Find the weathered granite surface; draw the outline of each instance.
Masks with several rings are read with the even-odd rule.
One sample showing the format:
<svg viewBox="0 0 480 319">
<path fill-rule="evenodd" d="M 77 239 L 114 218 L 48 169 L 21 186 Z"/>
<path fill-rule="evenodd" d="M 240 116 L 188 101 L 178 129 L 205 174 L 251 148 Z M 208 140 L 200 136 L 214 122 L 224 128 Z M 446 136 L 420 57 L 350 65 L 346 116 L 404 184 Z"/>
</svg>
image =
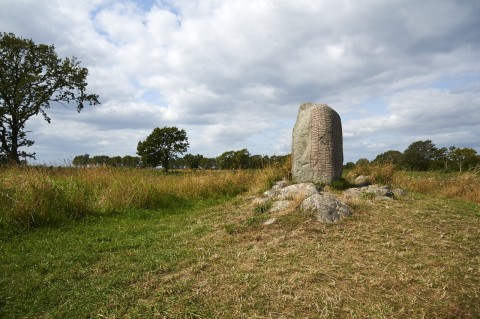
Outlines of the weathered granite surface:
<svg viewBox="0 0 480 319">
<path fill-rule="evenodd" d="M 306 103 L 300 106 L 295 126 L 294 127 L 292 137 L 292 178 L 294 183 L 310 182 L 324 184 L 328 184 L 341 178 L 343 166 L 343 142 L 341 120 L 337 112 L 325 104 L 320 104 Z"/>
<path fill-rule="evenodd" d="M 350 207 L 337 199 L 333 194 L 327 193 L 320 193 L 312 195 L 306 199 L 301 203 L 301 209 L 304 211 L 310 211 L 314 212 L 316 216 L 318 221 L 322 222 L 331 223 L 335 222 L 347 216 L 352 215 L 352 211 Z"/>
<path fill-rule="evenodd" d="M 336 199 L 335 195 L 328 193 L 319 191 L 313 183 L 303 183 L 290 185 L 285 181 L 279 181 L 271 189 L 263 194 L 264 197 L 255 198 L 252 203 L 257 207 L 272 202 L 272 206 L 268 209 L 268 213 L 272 213 L 285 212 L 289 210 L 294 209 L 300 204 L 300 210 L 307 212 L 313 212 L 318 221 L 329 223 L 336 222 L 343 218 L 352 214 L 351 208 L 341 201 Z M 271 218 L 263 224 L 268 225 L 275 223 L 276 218 Z"/>
</svg>

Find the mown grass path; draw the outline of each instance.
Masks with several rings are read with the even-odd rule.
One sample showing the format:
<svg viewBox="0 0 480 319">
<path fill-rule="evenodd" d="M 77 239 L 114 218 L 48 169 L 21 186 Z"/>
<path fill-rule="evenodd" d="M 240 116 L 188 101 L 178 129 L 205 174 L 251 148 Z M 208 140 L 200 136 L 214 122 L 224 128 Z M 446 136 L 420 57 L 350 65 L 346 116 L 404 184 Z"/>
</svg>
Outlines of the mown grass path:
<svg viewBox="0 0 480 319">
<path fill-rule="evenodd" d="M 58 228 L 42 228 L 4 240 L 0 243 L 0 314 L 6 318 L 367 318 L 480 318 L 480 205 L 471 203 L 417 195 L 405 199 L 388 202 L 353 202 L 355 215 L 336 224 L 321 224 L 297 211 L 279 215 L 276 224 L 265 226 L 262 221 L 272 216 L 255 213 L 249 199 L 242 197 L 221 204 L 209 202 L 174 211 L 134 210 L 109 216 L 96 216 Z"/>
<path fill-rule="evenodd" d="M 117 317 L 143 317 L 153 313 L 149 307 L 142 307 L 141 299 L 151 292 L 134 288 L 152 276 L 159 276 L 178 271 L 196 262 L 195 241 L 209 230 L 209 226 L 196 223 L 197 214 L 195 210 L 202 210 L 202 206 L 174 211 L 134 211 L 102 218 L 94 217 L 59 228 L 43 228 L 2 241 L 0 248 L 1 254 L 1 286 L 0 290 L 2 314 L 9 318 L 75 318 L 98 317 L 105 315 Z"/>
</svg>

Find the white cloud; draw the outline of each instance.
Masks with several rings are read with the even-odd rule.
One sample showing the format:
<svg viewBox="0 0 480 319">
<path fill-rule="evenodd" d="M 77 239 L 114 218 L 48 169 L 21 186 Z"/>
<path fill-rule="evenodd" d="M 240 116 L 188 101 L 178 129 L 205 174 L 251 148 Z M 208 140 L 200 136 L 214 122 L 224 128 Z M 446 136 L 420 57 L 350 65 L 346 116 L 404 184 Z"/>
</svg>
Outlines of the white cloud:
<svg viewBox="0 0 480 319">
<path fill-rule="evenodd" d="M 367 117 L 351 120 L 344 124 L 344 136 L 346 140 L 354 143 L 358 141 L 368 141 L 368 145 L 377 153 L 369 153 L 370 157 L 379 153 L 377 149 L 396 149 L 402 151 L 411 143 L 418 140 L 430 139 L 439 146 L 448 146 L 473 147 L 480 150 L 480 132 L 479 128 L 480 118 L 480 92 L 478 88 L 466 91 L 453 91 L 428 88 L 424 89 L 414 89 L 400 92 L 392 95 L 387 102 L 387 112 L 383 115 Z"/>
</svg>

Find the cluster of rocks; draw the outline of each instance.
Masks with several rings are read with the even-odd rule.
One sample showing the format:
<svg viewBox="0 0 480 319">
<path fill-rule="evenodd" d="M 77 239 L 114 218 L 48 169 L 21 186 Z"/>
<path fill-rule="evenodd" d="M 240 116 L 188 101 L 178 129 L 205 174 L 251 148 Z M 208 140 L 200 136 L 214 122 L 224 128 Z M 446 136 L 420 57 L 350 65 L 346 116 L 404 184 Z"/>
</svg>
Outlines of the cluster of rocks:
<svg viewBox="0 0 480 319">
<path fill-rule="evenodd" d="M 355 178 L 354 183 L 357 187 L 350 188 L 344 191 L 344 197 L 349 200 L 354 199 L 369 199 L 377 201 L 386 201 L 391 200 L 395 197 L 401 197 L 407 195 L 407 192 L 403 189 L 399 188 L 391 189 L 386 186 L 375 184 L 370 184 L 370 176 L 361 175 Z"/>
<path fill-rule="evenodd" d="M 325 192 L 319 192 L 316 186 L 312 183 L 303 183 L 288 185 L 288 181 L 279 181 L 272 188 L 264 193 L 262 197 L 254 199 L 253 204 L 258 207 L 267 203 L 272 202 L 269 212 L 276 212 L 299 206 L 301 211 L 314 213 L 318 221 L 329 223 L 335 222 L 346 216 L 352 215 L 352 211 L 350 207 L 336 198 L 333 194 Z"/>
<path fill-rule="evenodd" d="M 344 191 L 344 197 L 347 199 L 371 199 L 376 201 L 380 201 L 391 200 L 396 196 L 404 196 L 407 194 L 405 190 L 401 189 L 391 189 L 386 186 L 379 185 L 373 184 L 375 185 L 369 185 L 358 187 L 348 189 Z"/>
<path fill-rule="evenodd" d="M 257 207 L 268 207 L 268 213 L 280 212 L 299 207 L 302 212 L 313 212 L 318 221 L 328 223 L 336 222 L 345 217 L 352 215 L 353 211 L 350 207 L 330 192 L 321 191 L 312 183 L 301 183 L 290 185 L 287 181 L 283 180 L 278 182 L 269 190 L 263 193 L 263 197 L 258 197 L 253 200 L 253 205 Z M 404 196 L 407 194 L 405 190 L 399 188 L 395 189 L 380 185 L 366 185 L 347 189 L 343 193 L 343 198 L 347 200 L 364 200 L 383 201 L 392 200 L 396 197 Z M 267 225 L 275 222 L 275 217 L 266 222 Z"/>
</svg>

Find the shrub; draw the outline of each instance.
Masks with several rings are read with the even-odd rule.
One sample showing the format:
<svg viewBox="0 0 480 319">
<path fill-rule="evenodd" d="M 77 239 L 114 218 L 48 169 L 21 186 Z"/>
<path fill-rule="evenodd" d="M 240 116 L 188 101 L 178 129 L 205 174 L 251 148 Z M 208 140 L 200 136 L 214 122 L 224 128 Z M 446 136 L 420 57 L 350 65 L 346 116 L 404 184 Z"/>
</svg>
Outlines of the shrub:
<svg viewBox="0 0 480 319">
<path fill-rule="evenodd" d="M 370 165 L 371 169 L 369 174 L 370 178 L 373 183 L 385 185 L 389 185 L 389 186 L 393 184 L 396 170 L 395 169 L 395 165 L 390 163 L 388 164 L 374 164 Z"/>
</svg>

